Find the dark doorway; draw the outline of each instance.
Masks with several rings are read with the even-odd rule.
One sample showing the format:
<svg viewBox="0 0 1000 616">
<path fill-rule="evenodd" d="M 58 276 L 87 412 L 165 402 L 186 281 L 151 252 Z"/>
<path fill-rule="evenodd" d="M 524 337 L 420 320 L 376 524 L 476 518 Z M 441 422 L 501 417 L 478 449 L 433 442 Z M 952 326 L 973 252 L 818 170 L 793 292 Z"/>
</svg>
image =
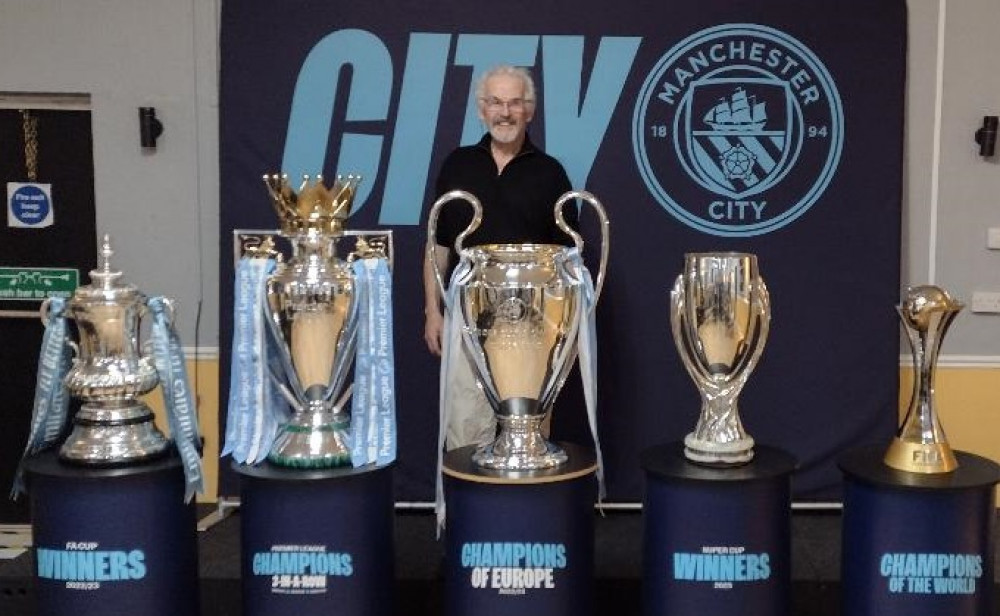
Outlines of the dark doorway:
<svg viewBox="0 0 1000 616">
<path fill-rule="evenodd" d="M 88 271 L 95 267 L 97 249 L 91 116 L 88 99 L 68 110 L 64 99 L 48 105 L 37 95 L 20 108 L 15 95 L 3 95 L 0 111 L 0 184 L 3 188 L 5 211 L 0 228 L 0 272 L 7 274 L 1 281 L 13 285 L 11 272 L 58 271 L 75 270 L 79 284 L 88 284 Z M 0 433 L 0 524 L 29 522 L 28 499 L 22 496 L 15 502 L 6 497 L 28 437 L 32 412 L 39 350 L 44 329 L 38 316 L 41 297 L 12 297 L 9 293 L 0 297 Z M 8 183 L 50 184 L 52 224 L 44 227 L 13 227 L 8 219 L 10 205 L 7 190 Z M 29 131 L 25 127 L 25 109 L 35 128 Z M 33 155 L 35 174 L 29 174 Z M 36 147 L 32 155 L 32 141 Z"/>
</svg>

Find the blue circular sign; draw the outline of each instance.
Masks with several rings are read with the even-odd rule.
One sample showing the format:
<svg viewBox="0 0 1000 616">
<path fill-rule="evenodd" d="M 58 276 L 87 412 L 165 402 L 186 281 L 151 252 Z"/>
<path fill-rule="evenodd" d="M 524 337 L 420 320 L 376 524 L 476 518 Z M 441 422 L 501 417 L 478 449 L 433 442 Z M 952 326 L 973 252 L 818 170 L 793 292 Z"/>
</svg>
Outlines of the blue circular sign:
<svg viewBox="0 0 1000 616">
<path fill-rule="evenodd" d="M 10 203 L 11 212 L 16 220 L 25 225 L 38 225 L 47 219 L 51 210 L 51 206 L 48 195 L 40 187 L 33 185 L 20 186 L 12 195 Z"/>
</svg>

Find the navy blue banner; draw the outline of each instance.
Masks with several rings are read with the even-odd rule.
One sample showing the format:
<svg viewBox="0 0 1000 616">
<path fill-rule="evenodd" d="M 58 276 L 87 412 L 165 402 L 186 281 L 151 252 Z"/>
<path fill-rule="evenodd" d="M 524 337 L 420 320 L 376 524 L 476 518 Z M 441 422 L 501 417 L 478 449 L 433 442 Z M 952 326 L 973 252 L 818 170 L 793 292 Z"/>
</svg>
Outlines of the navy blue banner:
<svg viewBox="0 0 1000 616">
<path fill-rule="evenodd" d="M 266 172 L 363 174 L 350 227 L 393 229 L 397 251 L 394 279 L 399 429 L 396 493 L 400 500 L 432 500 L 437 420 L 437 362 L 424 348 L 421 268 L 426 216 L 438 167 L 449 150 L 482 137 L 472 98 L 476 75 L 500 62 L 530 67 L 540 92 L 530 138 L 564 163 L 574 188 L 587 189 L 604 202 L 611 220 L 611 263 L 598 311 L 599 426 L 607 467 L 609 500 L 639 501 L 643 492 L 638 453 L 652 445 L 680 439 L 696 425 L 699 397 L 678 356 L 669 330 L 669 291 L 688 251 L 753 251 L 772 296 L 772 328 L 762 357 L 739 401 L 745 428 L 759 442 L 788 450 L 802 463 L 792 485 L 796 499 L 839 499 L 838 451 L 863 442 L 887 442 L 896 424 L 899 338 L 894 308 L 899 294 L 902 151 L 906 34 L 905 2 L 704 0 L 697 3 L 510 2 L 490 10 L 465 2 L 340 2 L 304 0 L 283 3 L 280 14 L 265 0 L 245 0 L 223 4 L 221 114 L 222 246 L 231 246 L 233 228 L 275 228 L 278 224 L 260 177 Z M 555 407 L 553 438 L 590 443 L 580 381 L 571 377 Z M 220 348 L 227 350 L 232 331 L 232 262 L 225 248 L 221 262 Z M 584 211 L 588 259 L 599 254 L 598 236 Z M 222 477 L 223 493 L 236 493 L 234 480 Z"/>
</svg>

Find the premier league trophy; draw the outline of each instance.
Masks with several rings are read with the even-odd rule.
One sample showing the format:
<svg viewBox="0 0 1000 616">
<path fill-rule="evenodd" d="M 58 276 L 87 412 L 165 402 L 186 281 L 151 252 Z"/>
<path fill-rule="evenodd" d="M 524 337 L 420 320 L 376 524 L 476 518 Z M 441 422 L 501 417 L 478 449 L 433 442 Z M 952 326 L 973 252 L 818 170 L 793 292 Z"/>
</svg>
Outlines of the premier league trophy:
<svg viewBox="0 0 1000 616">
<path fill-rule="evenodd" d="M 909 472 L 930 474 L 951 472 L 959 466 L 939 421 L 934 405 L 934 379 L 937 360 L 943 338 L 954 319 L 963 308 L 963 304 L 955 300 L 943 289 L 930 285 L 910 287 L 903 302 L 897 309 L 911 346 L 914 368 L 914 384 L 908 409 L 902 424 L 884 456 L 885 464 L 896 469 Z"/>
<path fill-rule="evenodd" d="M 337 242 L 342 236 L 360 177 L 353 176 L 339 177 L 329 190 L 320 175 L 312 182 L 307 175 L 297 194 L 289 186 L 286 175 L 269 175 L 265 180 L 281 223 L 282 234 L 292 242 L 292 257 L 287 263 L 281 263 L 265 283 L 268 324 L 285 369 L 286 389 L 292 396 L 293 415 L 280 428 L 268 455 L 270 461 L 281 466 L 319 468 L 349 465 L 351 448 L 349 435 L 350 415 L 338 398 L 343 392 L 347 375 L 353 363 L 358 321 L 355 285 L 350 265 L 336 255 Z"/>
<path fill-rule="evenodd" d="M 752 253 L 693 253 L 685 255 L 684 271 L 677 278 L 671 294 L 671 323 L 673 337 L 682 361 L 701 394 L 702 408 L 695 430 L 684 438 L 685 456 L 692 462 L 715 466 L 734 466 L 752 461 L 754 440 L 744 431 L 737 408 L 737 399 L 764 348 L 769 330 L 770 314 L 769 294 L 759 271 L 756 257 Z"/>
<path fill-rule="evenodd" d="M 500 430 L 494 441 L 475 450 L 472 461 L 482 468 L 503 471 L 528 471 L 555 468 L 568 460 L 566 452 L 543 437 L 542 426 L 578 354 L 578 337 L 591 335 L 588 322 L 601 291 L 608 255 L 608 221 L 602 204 L 588 192 L 574 191 L 562 195 L 554 206 L 555 223 L 575 241 L 575 247 L 544 244 L 495 244 L 464 248 L 463 242 L 482 222 L 482 206 L 472 194 L 457 190 L 444 194 L 430 209 L 428 225 L 428 252 L 435 246 L 437 219 L 442 206 L 453 199 L 464 199 L 475 209 L 470 226 L 456 238 L 455 248 L 461 259 L 447 290 L 432 254 L 436 278 L 454 326 L 460 327 L 464 350 L 495 414 Z M 566 223 L 562 212 L 566 203 L 580 198 L 594 208 L 601 220 L 602 246 L 597 284 L 593 288 L 581 258 L 583 238 Z M 454 361 L 465 361 L 462 351 L 454 348 Z"/>
<path fill-rule="evenodd" d="M 273 245 L 274 232 L 267 232 L 261 245 L 243 255 L 237 265 L 233 367 L 224 455 L 232 452 L 235 462 L 253 465 L 266 459 L 278 466 L 308 469 L 385 464 L 394 460 L 396 451 L 391 279 L 387 254 L 391 249 L 388 232 L 356 234 L 354 249 L 341 258 L 337 243 L 348 233 L 344 228 L 361 177 L 340 175 L 329 189 L 321 176 L 305 176 L 297 191 L 292 188 L 286 175 L 263 176 L 281 223 L 280 235 L 291 244 L 291 256 L 286 262 Z M 354 384 L 346 383 L 354 366 Z"/>
</svg>

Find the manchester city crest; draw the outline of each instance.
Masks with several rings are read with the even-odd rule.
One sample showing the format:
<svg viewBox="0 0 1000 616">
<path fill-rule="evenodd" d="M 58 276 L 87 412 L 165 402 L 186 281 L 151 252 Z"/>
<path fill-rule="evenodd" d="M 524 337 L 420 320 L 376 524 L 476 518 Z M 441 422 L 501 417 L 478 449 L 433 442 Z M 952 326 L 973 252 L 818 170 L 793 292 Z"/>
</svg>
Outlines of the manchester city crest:
<svg viewBox="0 0 1000 616">
<path fill-rule="evenodd" d="M 799 218 L 821 197 L 837 169 L 843 142 L 843 111 L 838 92 L 826 68 L 810 50 L 786 34 L 765 26 L 740 24 L 713 27 L 695 34 L 668 51 L 651 71 L 640 92 L 633 120 L 633 143 L 639 171 L 652 195 L 667 211 L 689 227 L 717 236 L 753 236 L 776 230 Z"/>
</svg>

